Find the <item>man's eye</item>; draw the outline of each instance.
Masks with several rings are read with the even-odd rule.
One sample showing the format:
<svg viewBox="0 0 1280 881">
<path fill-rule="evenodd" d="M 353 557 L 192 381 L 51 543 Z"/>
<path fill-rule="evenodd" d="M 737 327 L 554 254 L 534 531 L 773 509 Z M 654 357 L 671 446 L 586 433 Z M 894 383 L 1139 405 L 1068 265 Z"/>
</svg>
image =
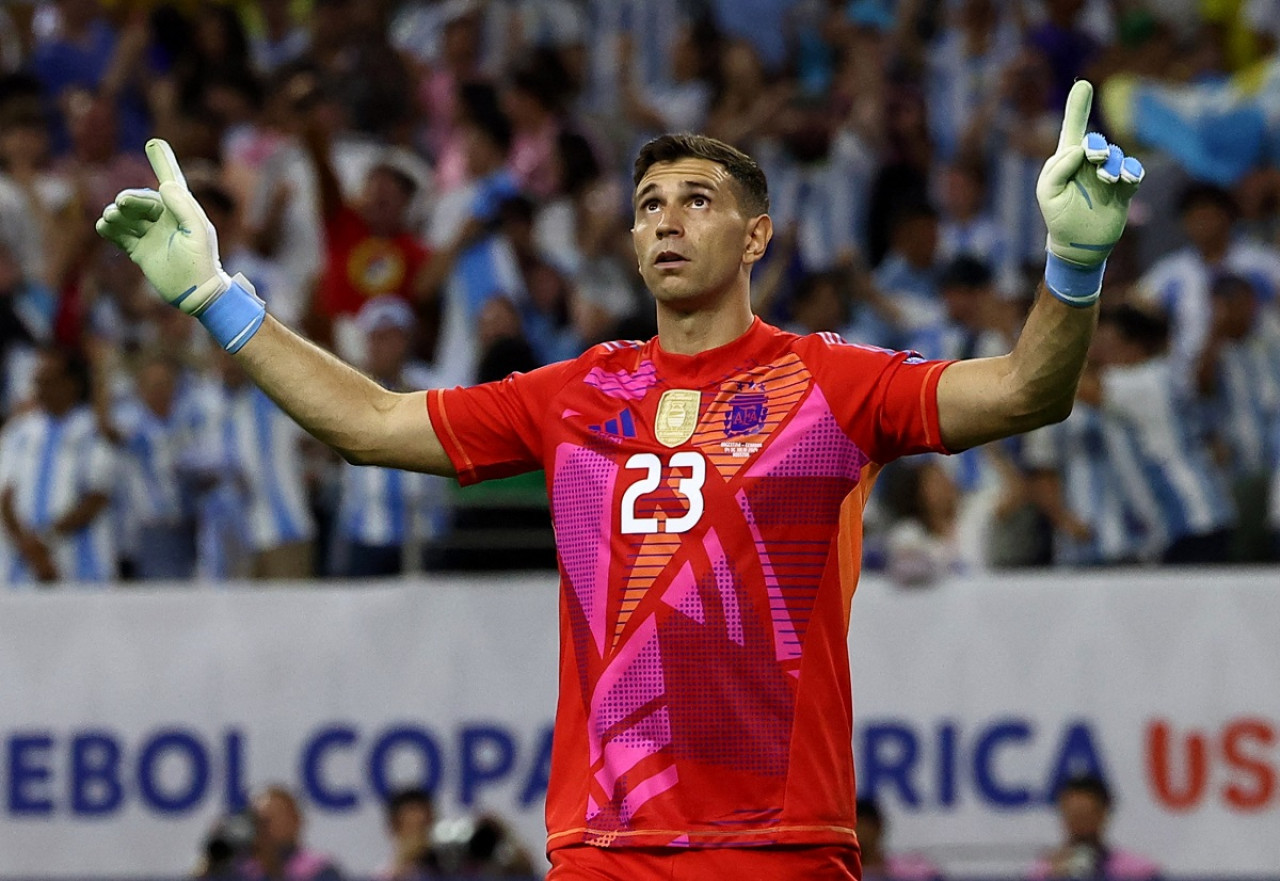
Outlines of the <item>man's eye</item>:
<svg viewBox="0 0 1280 881">
<path fill-rule="evenodd" d="M 648 200 L 642 204 L 642 209 L 646 211 L 652 211 L 656 209 L 658 204 L 656 200 Z"/>
<path fill-rule="evenodd" d="M 695 207 L 705 207 L 710 201 L 704 196 L 699 195 L 693 197 L 691 200 L 691 204 Z"/>
</svg>

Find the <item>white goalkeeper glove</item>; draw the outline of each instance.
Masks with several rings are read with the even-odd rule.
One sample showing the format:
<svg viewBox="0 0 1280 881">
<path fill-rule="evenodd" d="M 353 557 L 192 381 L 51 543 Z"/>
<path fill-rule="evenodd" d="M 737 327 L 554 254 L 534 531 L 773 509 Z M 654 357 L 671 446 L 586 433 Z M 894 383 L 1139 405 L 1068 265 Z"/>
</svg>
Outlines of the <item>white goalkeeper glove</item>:
<svg viewBox="0 0 1280 881">
<path fill-rule="evenodd" d="M 1139 160 L 1125 156 L 1118 147 L 1108 144 L 1101 134 L 1085 132 L 1093 99 L 1093 86 L 1084 79 L 1075 83 L 1068 96 L 1057 150 L 1044 166 L 1038 178 L 1036 194 L 1048 231 L 1045 279 L 1050 292 L 1071 306 L 1086 307 L 1093 305 L 1099 297 L 1106 260 L 1125 227 L 1129 203 L 1145 172 Z"/>
<path fill-rule="evenodd" d="M 265 317 L 265 306 L 244 276 L 229 277 L 222 267 L 218 253 L 216 231 L 186 185 L 186 181 L 168 142 L 153 138 L 146 143 L 145 151 L 159 182 L 159 190 L 130 189 L 120 192 L 112 203 L 106 206 L 95 226 L 97 232 L 126 252 L 166 301 L 200 320 L 223 348 L 234 353 L 257 331 Z"/>
</svg>

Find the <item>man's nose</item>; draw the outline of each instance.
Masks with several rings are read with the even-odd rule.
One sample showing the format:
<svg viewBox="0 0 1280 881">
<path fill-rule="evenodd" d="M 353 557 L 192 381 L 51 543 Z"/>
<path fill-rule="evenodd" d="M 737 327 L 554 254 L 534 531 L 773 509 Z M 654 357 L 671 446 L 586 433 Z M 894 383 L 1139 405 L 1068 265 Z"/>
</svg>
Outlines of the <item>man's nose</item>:
<svg viewBox="0 0 1280 881">
<path fill-rule="evenodd" d="M 673 207 L 662 210 L 655 232 L 660 239 L 675 235 L 681 235 L 683 230 L 682 220 L 677 209 Z"/>
</svg>

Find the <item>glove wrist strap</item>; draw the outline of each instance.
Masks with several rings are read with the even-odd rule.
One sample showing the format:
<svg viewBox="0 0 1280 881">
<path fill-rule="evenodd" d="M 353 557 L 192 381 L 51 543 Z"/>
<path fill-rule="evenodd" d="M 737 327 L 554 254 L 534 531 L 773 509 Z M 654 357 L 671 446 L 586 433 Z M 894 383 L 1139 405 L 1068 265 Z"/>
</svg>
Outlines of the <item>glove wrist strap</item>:
<svg viewBox="0 0 1280 881">
<path fill-rule="evenodd" d="M 1056 298 L 1070 306 L 1077 308 L 1088 308 L 1099 300 L 1106 260 L 1095 266 L 1084 266 L 1072 263 L 1048 251 L 1045 270 L 1046 287 Z"/>
<path fill-rule="evenodd" d="M 256 333 L 265 319 L 265 304 L 256 294 L 252 286 L 243 275 L 237 274 L 222 293 L 214 298 L 198 316 L 200 322 L 220 346 L 229 353 L 235 353 Z"/>
</svg>

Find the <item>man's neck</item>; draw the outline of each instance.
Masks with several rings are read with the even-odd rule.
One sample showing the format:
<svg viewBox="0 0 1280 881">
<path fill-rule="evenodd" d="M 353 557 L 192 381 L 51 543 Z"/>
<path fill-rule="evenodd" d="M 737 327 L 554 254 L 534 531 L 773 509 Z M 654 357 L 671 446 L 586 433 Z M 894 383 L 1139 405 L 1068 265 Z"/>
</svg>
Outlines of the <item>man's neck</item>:
<svg viewBox="0 0 1280 881">
<path fill-rule="evenodd" d="M 748 297 L 726 297 L 713 307 L 685 312 L 679 311 L 659 303 L 657 309 L 658 339 L 663 351 L 671 354 L 694 355 L 725 345 L 742 336 L 750 327 L 754 319 Z"/>
</svg>

